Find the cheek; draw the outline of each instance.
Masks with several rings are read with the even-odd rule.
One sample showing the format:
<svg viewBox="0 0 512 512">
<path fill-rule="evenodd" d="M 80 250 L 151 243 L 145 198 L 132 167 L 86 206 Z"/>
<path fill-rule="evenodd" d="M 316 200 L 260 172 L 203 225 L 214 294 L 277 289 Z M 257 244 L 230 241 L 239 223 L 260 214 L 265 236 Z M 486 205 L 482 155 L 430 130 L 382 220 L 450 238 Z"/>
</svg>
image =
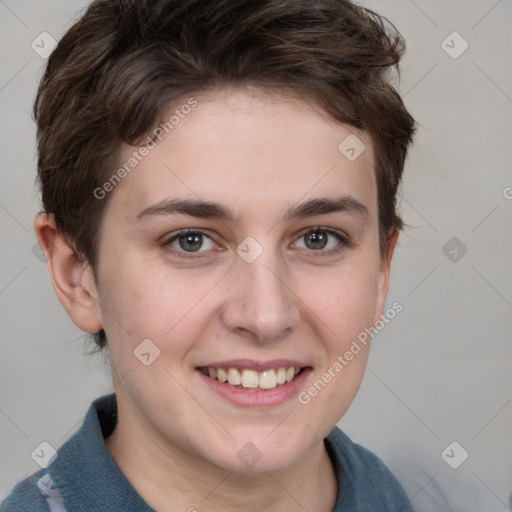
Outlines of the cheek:
<svg viewBox="0 0 512 512">
<path fill-rule="evenodd" d="M 321 359 L 313 381 L 299 394 L 299 402 L 312 417 L 323 417 L 326 425 L 334 424 L 346 411 L 352 402 L 362 381 L 369 353 L 371 338 L 365 330 L 371 327 L 377 299 L 376 286 L 376 273 L 367 265 L 364 271 L 360 268 L 345 272 L 340 272 L 337 277 L 323 280 L 323 290 L 319 287 L 315 287 L 315 292 L 311 294 L 308 302 L 320 320 L 317 324 L 322 326 L 320 335 L 325 353 Z"/>
<path fill-rule="evenodd" d="M 128 258 L 104 274 L 101 291 L 101 296 L 104 325 L 108 336 L 112 351 L 118 352 L 119 358 L 115 361 L 131 365 L 133 352 L 142 341 L 148 339 L 152 341 L 162 353 L 171 349 L 174 360 L 179 361 L 201 330 L 201 320 L 205 315 L 205 300 L 216 279 L 180 271 L 170 272 L 160 268 L 156 270 L 147 264 L 130 263 Z"/>
<path fill-rule="evenodd" d="M 372 324 L 375 309 L 377 302 L 377 274 L 371 265 L 360 265 L 344 269 L 324 276 L 320 279 L 314 279 L 315 286 L 309 286 L 307 294 L 303 293 L 307 305 L 312 308 L 325 325 L 334 346 L 341 349 L 361 332 Z"/>
</svg>

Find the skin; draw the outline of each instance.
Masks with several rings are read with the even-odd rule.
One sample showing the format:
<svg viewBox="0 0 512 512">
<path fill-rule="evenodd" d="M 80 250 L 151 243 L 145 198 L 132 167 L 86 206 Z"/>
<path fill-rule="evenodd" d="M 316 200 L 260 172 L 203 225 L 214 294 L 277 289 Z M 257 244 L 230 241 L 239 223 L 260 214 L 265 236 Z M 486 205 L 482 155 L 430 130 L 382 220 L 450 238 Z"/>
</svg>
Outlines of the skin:
<svg viewBox="0 0 512 512">
<path fill-rule="evenodd" d="M 216 361 L 238 358 L 265 361 L 284 358 L 298 360 L 312 369 L 300 391 L 307 390 L 350 346 L 359 333 L 376 322 L 384 310 L 391 260 L 398 233 L 392 233 L 385 255 L 379 252 L 377 195 L 372 144 L 367 135 L 334 120 L 312 104 L 292 95 L 247 88 L 214 90 L 197 96 L 198 106 L 165 137 L 110 194 L 100 234 L 96 276 L 90 265 L 79 263 L 55 226 L 53 215 L 40 214 L 35 221 L 36 234 L 46 256 L 56 294 L 76 326 L 91 333 L 104 328 L 108 336 L 119 415 L 118 426 L 106 442 L 107 449 L 130 482 L 151 507 L 158 511 L 197 510 L 220 511 L 251 510 L 296 511 L 299 503 L 305 510 L 332 511 L 339 485 L 322 441 L 348 408 L 360 386 L 369 350 L 363 348 L 306 406 L 294 398 L 276 406 L 247 408 L 232 404 L 212 391 L 198 374 L 197 367 Z M 175 214 L 138 216 L 144 209 L 175 196 L 221 203 L 239 216 L 237 223 Z M 367 216 L 346 210 L 285 221 L 286 209 L 313 198 L 333 198 L 348 195 L 366 208 Z M 165 245 L 170 236 L 187 227 L 205 233 L 199 253 L 183 248 L 177 239 Z M 366 150 L 352 163 L 338 149 L 338 144 L 353 132 L 366 144 Z M 133 350 L 148 337 L 160 349 L 160 356 L 149 366 L 142 365 Z M 254 262 L 248 263 L 235 252 L 238 245 L 250 235 L 264 250 Z M 317 248 L 305 235 L 312 228 L 318 234 L 327 229 L 346 235 L 348 244 L 329 234 L 326 248 Z M 236 455 L 249 441 L 256 446 L 262 458 L 252 467 L 246 467 Z M 126 147 L 118 160 L 121 165 L 135 148 Z M 190 259 L 178 257 L 177 252 L 194 256 Z"/>
</svg>

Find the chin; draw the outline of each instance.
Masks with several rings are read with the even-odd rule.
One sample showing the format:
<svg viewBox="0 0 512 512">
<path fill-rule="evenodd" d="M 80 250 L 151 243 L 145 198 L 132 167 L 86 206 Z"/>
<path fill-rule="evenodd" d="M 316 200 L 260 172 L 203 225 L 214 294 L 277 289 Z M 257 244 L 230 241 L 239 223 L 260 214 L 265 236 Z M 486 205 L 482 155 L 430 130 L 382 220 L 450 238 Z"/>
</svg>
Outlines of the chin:
<svg viewBox="0 0 512 512">
<path fill-rule="evenodd" d="M 266 429 L 264 433 L 254 431 L 247 435 L 237 436 L 228 443 L 218 446 L 218 449 L 207 454 L 207 458 L 215 465 L 227 471 L 242 475 L 257 475 L 283 472 L 294 466 L 306 455 L 306 451 L 311 447 L 313 440 L 300 435 L 297 430 L 293 436 L 274 433 L 269 434 L 270 430 Z"/>
</svg>

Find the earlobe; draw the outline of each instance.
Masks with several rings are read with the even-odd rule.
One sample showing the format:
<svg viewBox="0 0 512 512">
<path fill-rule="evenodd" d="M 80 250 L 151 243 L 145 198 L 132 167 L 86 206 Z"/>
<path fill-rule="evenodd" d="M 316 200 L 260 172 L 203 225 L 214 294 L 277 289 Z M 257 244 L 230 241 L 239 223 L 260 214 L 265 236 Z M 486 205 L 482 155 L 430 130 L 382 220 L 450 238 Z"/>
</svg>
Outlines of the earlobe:
<svg viewBox="0 0 512 512">
<path fill-rule="evenodd" d="M 99 332 L 103 327 L 99 304 L 98 292 L 95 284 L 93 270 L 87 262 L 81 262 L 56 226 L 54 215 L 42 213 L 35 218 L 34 229 L 40 246 L 44 254 L 54 289 L 59 300 L 75 325 L 86 332 Z"/>
</svg>

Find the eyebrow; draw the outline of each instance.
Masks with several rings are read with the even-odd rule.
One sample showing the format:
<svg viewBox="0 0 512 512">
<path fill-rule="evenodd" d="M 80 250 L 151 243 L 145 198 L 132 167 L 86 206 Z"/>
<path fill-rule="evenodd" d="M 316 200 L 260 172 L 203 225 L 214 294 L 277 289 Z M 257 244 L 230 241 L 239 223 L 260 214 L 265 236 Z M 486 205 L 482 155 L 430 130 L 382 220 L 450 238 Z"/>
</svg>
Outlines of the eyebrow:
<svg viewBox="0 0 512 512">
<path fill-rule="evenodd" d="M 146 208 L 136 216 L 137 221 L 141 221 L 148 217 L 180 214 L 200 218 L 216 219 L 231 224 L 238 224 L 242 220 L 242 216 L 233 212 L 224 205 L 213 202 L 187 198 L 183 199 L 177 198 L 175 199 L 168 199 Z M 289 208 L 284 214 L 283 221 L 308 218 L 313 216 L 341 212 L 360 217 L 362 221 L 367 221 L 369 214 L 366 206 L 351 196 L 344 196 L 336 198 L 320 198 L 312 199 Z"/>
<path fill-rule="evenodd" d="M 341 212 L 353 215 L 358 216 L 364 221 L 368 220 L 369 212 L 365 205 L 351 196 L 344 196 L 333 199 L 327 198 L 319 198 L 310 200 L 295 206 L 286 212 L 284 216 L 284 220 L 301 219 L 313 216 Z"/>
</svg>

